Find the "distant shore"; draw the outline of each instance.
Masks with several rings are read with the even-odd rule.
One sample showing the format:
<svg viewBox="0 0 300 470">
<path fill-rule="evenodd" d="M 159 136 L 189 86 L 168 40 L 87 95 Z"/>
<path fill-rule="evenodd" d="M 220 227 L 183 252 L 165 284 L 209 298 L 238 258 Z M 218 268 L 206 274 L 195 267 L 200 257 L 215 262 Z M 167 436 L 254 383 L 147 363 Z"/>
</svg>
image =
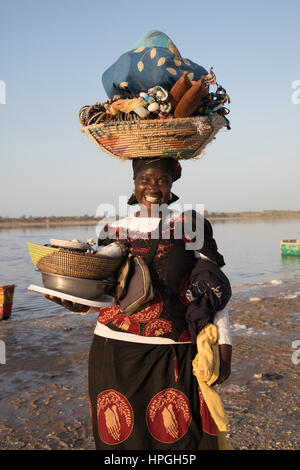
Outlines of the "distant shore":
<svg viewBox="0 0 300 470">
<path fill-rule="evenodd" d="M 68 221 L 61 221 L 39 222 L 34 222 L 12 221 L 0 222 L 0 229 L 3 228 L 16 228 L 37 227 L 60 226 L 91 226 L 96 225 L 100 222 L 99 220 L 83 221 L 70 220 Z"/>
<path fill-rule="evenodd" d="M 109 219 L 101 218 L 95 218 L 91 216 L 65 217 L 55 217 L 57 216 L 49 217 L 24 217 L 17 218 L 1 217 L 0 215 L 0 228 L 38 227 L 59 226 L 87 226 L 96 225 L 103 220 L 104 221 L 109 221 Z M 205 217 L 211 220 L 232 220 L 249 219 L 270 218 L 274 219 L 285 218 L 300 218 L 300 210 L 296 211 L 288 210 L 284 211 L 278 210 L 267 210 L 263 211 L 225 212 L 205 212 Z"/>
</svg>

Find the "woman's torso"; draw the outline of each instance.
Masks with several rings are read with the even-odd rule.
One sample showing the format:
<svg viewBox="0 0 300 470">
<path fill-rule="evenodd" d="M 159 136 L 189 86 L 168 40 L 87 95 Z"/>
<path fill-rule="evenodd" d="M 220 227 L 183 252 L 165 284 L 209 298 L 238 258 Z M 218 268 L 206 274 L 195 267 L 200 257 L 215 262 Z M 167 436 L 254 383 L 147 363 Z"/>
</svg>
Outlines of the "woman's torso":
<svg viewBox="0 0 300 470">
<path fill-rule="evenodd" d="M 196 261 L 193 250 L 186 250 L 186 238 L 176 238 L 180 232 L 177 224 L 183 224 L 184 214 L 172 213 L 163 219 L 160 239 L 152 262 L 149 267 L 154 293 L 153 300 L 131 316 L 120 313 L 119 305 L 101 308 L 97 321 L 105 325 L 112 330 L 126 332 L 147 337 L 155 337 L 159 336 L 179 342 L 190 341 L 185 317 L 185 313 L 188 303 L 184 293 L 185 284 Z M 159 218 L 143 218 L 130 216 L 106 227 L 108 238 L 113 241 L 118 240 L 126 242 L 132 254 L 140 256 L 145 260 L 149 252 L 153 238 L 153 233 L 159 226 Z"/>
</svg>

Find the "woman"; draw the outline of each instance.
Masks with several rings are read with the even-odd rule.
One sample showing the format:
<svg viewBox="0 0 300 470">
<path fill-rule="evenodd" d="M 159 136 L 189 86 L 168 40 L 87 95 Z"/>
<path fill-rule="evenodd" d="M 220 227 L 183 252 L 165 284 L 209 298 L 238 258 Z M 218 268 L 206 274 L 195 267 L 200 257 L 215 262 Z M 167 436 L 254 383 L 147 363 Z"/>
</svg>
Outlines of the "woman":
<svg viewBox="0 0 300 470">
<path fill-rule="evenodd" d="M 188 239 L 175 239 L 176 228 L 185 218 L 185 214 L 167 212 L 163 217 L 159 243 L 150 270 L 155 296 L 149 304 L 130 316 L 121 314 L 119 306 L 101 308 L 90 352 L 89 363 L 89 391 L 94 437 L 97 450 L 173 450 L 218 449 L 215 426 L 192 371 L 191 363 L 197 351 L 196 345 L 191 343 L 185 316 L 188 302 L 184 292 L 185 284 L 197 261 L 194 251 L 184 249 Z M 134 180 L 134 192 L 128 204 L 140 204 L 140 212 L 105 227 L 99 239 L 99 244 L 106 244 L 118 240 L 124 242 L 132 253 L 146 258 L 151 246 L 151 235 L 157 230 L 162 214 L 152 214 L 154 205 L 170 204 L 179 198 L 171 193 L 172 183 L 180 177 L 178 163 L 172 158 L 133 160 Z M 227 311 L 223 310 L 216 315 L 214 322 L 218 329 L 220 356 L 220 372 L 217 383 L 223 382 L 230 375 L 231 343 Z M 200 254 L 220 266 L 224 265 L 222 256 L 218 253 L 209 222 L 205 220 L 205 240 Z M 168 229 L 170 234 L 165 238 Z"/>
<path fill-rule="evenodd" d="M 181 175 L 180 165 L 173 158 L 133 159 L 134 191 L 128 203 L 140 205 L 140 211 L 135 214 L 104 228 L 99 238 L 99 245 L 106 245 L 119 239 L 132 253 L 146 258 L 152 242 L 150 237 L 158 228 L 161 219 L 161 234 L 154 258 L 149 267 L 155 296 L 151 302 L 130 316 L 121 314 L 119 306 L 100 308 L 89 357 L 89 394 L 92 421 L 96 450 L 183 450 L 218 449 L 217 430 L 192 370 L 192 363 L 198 348 L 191 341 L 185 316 L 189 302 L 185 295 L 185 286 L 197 261 L 194 250 L 186 250 L 185 243 L 191 241 L 188 236 L 179 240 L 174 235 L 178 227 L 186 219 L 186 214 L 168 212 L 153 214 L 154 207 L 170 204 L 178 199 L 171 191 L 172 185 Z M 225 309 L 215 314 L 214 323 L 217 327 L 220 356 L 220 370 L 217 383 L 221 383 L 229 377 L 231 358 L 231 338 L 227 311 Z M 218 253 L 209 222 L 205 219 L 204 230 L 204 245 L 197 255 L 216 266 L 224 266 L 223 257 Z M 86 311 L 87 307 L 72 304 L 51 297 L 51 299 L 74 311 Z"/>
</svg>

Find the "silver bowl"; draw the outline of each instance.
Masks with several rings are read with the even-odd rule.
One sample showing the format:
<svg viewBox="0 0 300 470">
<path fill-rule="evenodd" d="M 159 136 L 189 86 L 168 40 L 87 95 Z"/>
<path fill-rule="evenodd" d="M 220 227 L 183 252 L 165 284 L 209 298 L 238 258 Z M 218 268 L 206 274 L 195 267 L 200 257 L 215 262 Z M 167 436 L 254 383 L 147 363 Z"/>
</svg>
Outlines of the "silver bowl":
<svg viewBox="0 0 300 470">
<path fill-rule="evenodd" d="M 46 288 L 57 291 L 74 296 L 89 300 L 95 300 L 99 299 L 104 294 L 108 294 L 116 283 L 117 282 L 106 280 L 94 280 L 77 278 L 60 275 L 56 274 L 48 273 L 40 271 L 41 273 L 43 283 Z"/>
</svg>

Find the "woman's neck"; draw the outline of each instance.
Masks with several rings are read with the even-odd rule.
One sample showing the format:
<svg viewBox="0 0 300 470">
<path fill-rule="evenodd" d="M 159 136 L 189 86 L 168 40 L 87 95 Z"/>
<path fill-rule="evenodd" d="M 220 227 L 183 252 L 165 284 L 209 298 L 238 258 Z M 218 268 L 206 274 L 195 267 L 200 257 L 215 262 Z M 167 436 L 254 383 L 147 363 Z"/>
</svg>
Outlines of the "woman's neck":
<svg viewBox="0 0 300 470">
<path fill-rule="evenodd" d="M 166 216 L 166 212 L 170 212 L 168 208 L 166 208 L 163 210 L 158 210 L 154 208 L 150 207 L 146 207 L 141 205 L 140 207 L 140 211 L 134 213 L 134 217 L 146 218 L 150 218 L 161 219 L 165 216 Z"/>
<path fill-rule="evenodd" d="M 139 211 L 134 214 L 134 217 L 141 218 L 162 218 L 162 214 L 160 213 L 157 215 L 152 215 L 151 210 L 150 213 L 148 211 L 144 212 L 141 212 Z"/>
</svg>

